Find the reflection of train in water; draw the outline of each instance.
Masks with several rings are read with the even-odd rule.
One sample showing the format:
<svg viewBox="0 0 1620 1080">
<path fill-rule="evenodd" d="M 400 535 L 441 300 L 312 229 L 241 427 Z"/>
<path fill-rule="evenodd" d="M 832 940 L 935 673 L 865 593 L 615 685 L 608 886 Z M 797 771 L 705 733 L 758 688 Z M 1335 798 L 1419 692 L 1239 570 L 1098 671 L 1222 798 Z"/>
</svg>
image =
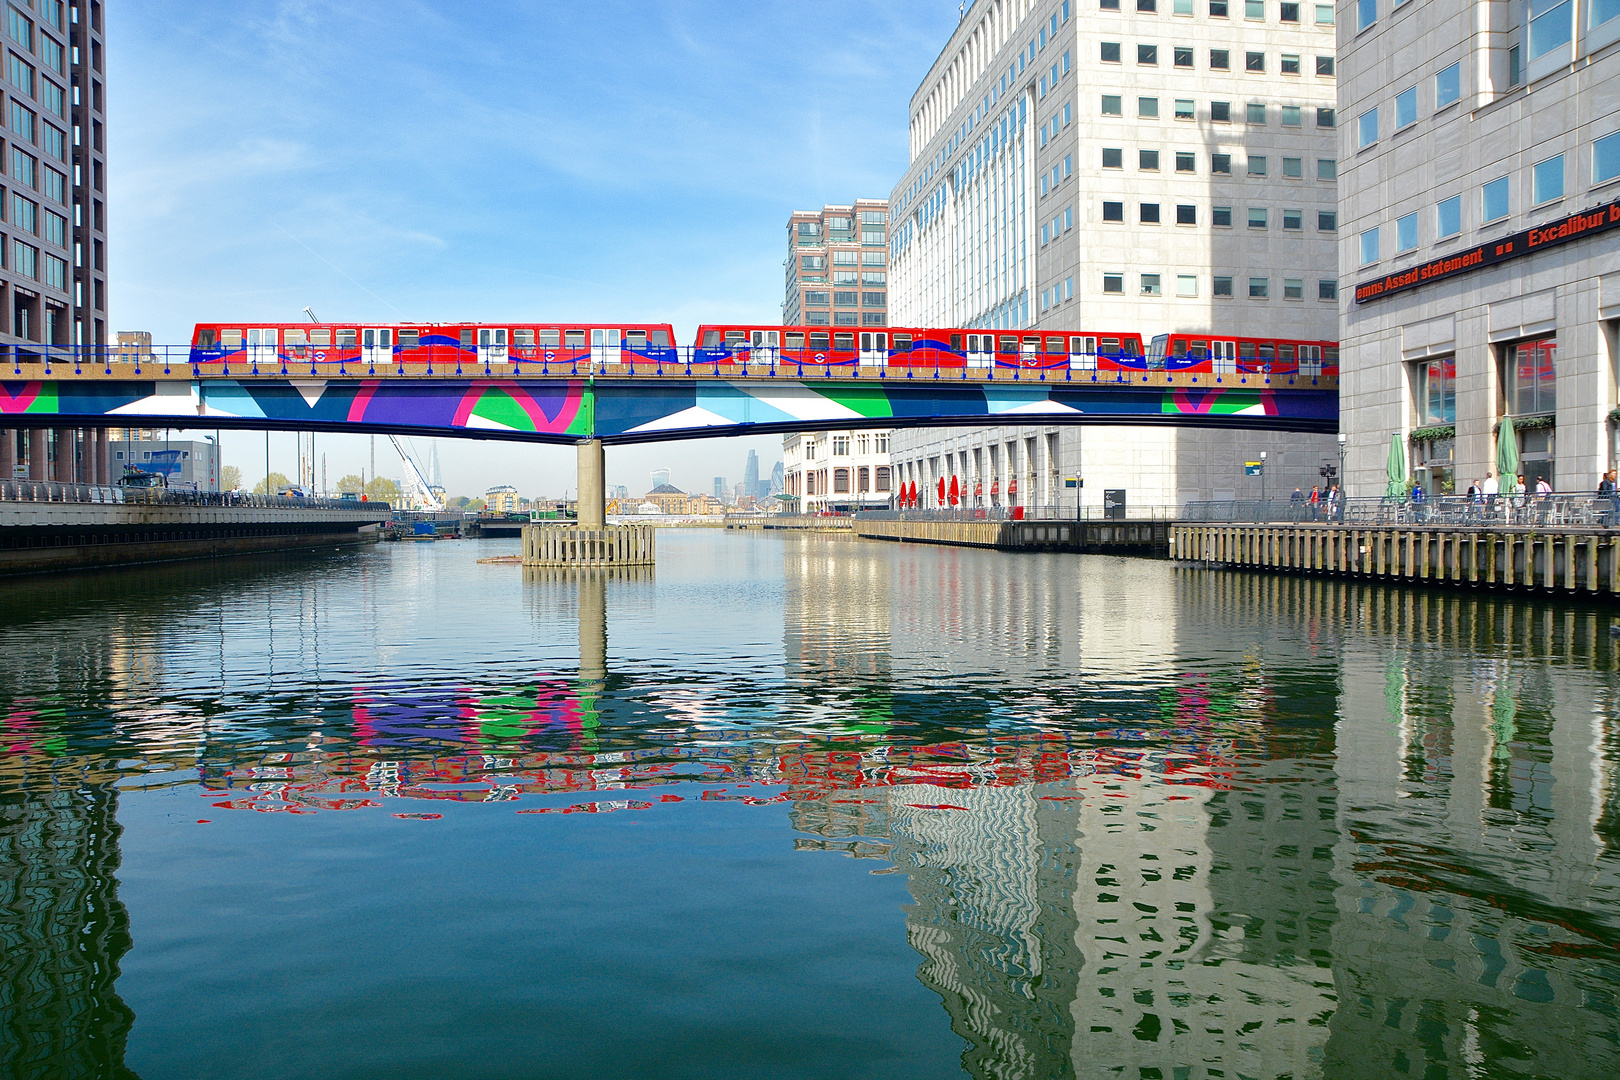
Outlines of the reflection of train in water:
<svg viewBox="0 0 1620 1080">
<path fill-rule="evenodd" d="M 1155 371 L 1210 375 L 1247 374 L 1338 376 L 1338 344 L 1330 341 L 1240 337 L 1191 332 L 1155 336 L 1145 350 L 1141 334 L 1128 331 L 999 331 L 905 327 L 875 329 L 741 324 L 701 324 L 690 348 L 677 348 L 670 324 L 473 324 L 451 323 L 374 325 L 198 323 L 191 344 L 191 363 L 200 367 L 246 363 L 255 367 L 354 365 L 418 370 L 476 367 L 521 374 L 527 365 L 540 365 L 542 373 L 615 365 L 633 372 L 676 367 L 768 369 L 813 367 L 821 370 L 866 368 L 983 371 L 1002 369 L 1120 373 Z"/>
</svg>

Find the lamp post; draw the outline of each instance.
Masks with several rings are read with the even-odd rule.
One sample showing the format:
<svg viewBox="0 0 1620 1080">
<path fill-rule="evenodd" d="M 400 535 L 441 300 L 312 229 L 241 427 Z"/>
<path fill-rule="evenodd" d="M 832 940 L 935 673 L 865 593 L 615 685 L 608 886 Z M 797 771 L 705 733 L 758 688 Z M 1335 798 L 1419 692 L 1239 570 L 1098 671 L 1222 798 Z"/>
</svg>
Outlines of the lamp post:
<svg viewBox="0 0 1620 1080">
<path fill-rule="evenodd" d="M 1342 432 L 1338 434 L 1339 458 L 1338 483 L 1338 506 L 1340 511 L 1341 521 L 1343 508 L 1347 495 L 1345 483 L 1345 465 L 1347 441 L 1347 435 Z"/>
<path fill-rule="evenodd" d="M 1266 493 L 1266 460 L 1268 455 L 1266 451 L 1261 451 L 1259 455 L 1261 462 L 1260 472 L 1262 489 L 1261 494 L 1261 502 L 1265 503 L 1267 498 Z"/>
</svg>

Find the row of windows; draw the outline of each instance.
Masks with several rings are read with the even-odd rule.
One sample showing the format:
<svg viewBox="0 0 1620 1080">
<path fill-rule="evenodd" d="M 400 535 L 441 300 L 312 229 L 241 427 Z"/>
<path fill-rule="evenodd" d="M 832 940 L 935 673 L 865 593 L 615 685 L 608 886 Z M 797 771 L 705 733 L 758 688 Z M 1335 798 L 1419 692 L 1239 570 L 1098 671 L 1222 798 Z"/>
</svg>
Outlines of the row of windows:
<svg viewBox="0 0 1620 1080">
<path fill-rule="evenodd" d="M 30 53 L 35 53 L 49 67 L 65 77 L 67 73 L 63 45 L 48 34 L 40 33 L 36 35 L 35 25 L 23 12 L 14 7 L 7 7 L 7 27 L 11 40 Z M 62 5 L 60 0 L 45 0 L 41 5 L 41 13 L 47 24 L 62 32 Z"/>
<path fill-rule="evenodd" d="M 1376 143 L 1380 136 L 1380 115 L 1392 116 L 1394 125 L 1391 133 L 1398 133 L 1415 125 L 1419 115 L 1419 86 L 1413 85 L 1397 94 L 1392 108 L 1376 106 L 1359 115 L 1357 122 L 1357 149 L 1364 149 Z M 1436 74 L 1432 82 L 1433 100 L 1433 111 L 1444 110 L 1461 99 L 1461 66 L 1459 61 Z"/>
<path fill-rule="evenodd" d="M 886 307 L 886 292 L 861 292 L 857 290 L 837 291 L 809 290 L 804 293 L 804 302 L 808 305 L 826 305 L 830 303 L 834 306 L 851 307 L 859 306 L 874 307 Z"/>
<path fill-rule="evenodd" d="M 67 206 L 66 175 L 48 165 L 41 165 L 38 159 L 21 148 L 14 145 L 9 150 L 9 174 L 14 181 L 41 192 L 47 197 L 62 205 Z"/>
<path fill-rule="evenodd" d="M 1261 127 L 1268 123 L 1269 107 L 1262 102 L 1248 102 L 1243 114 L 1245 123 L 1250 126 Z M 1278 110 L 1278 119 L 1283 127 L 1302 127 L 1306 109 L 1296 105 L 1281 105 Z M 1197 107 L 1195 99 L 1173 99 L 1173 119 L 1180 121 L 1192 121 L 1197 119 Z M 1158 119 L 1161 114 L 1159 97 L 1137 97 L 1137 118 Z M 1232 123 L 1232 103 L 1227 101 L 1211 101 L 1208 119 L 1214 123 Z M 1123 116 L 1124 97 L 1120 95 L 1101 95 L 1101 113 L 1105 116 Z M 1316 128 L 1329 129 L 1336 127 L 1336 110 L 1332 108 L 1315 108 Z"/>
<path fill-rule="evenodd" d="M 1560 154 L 1536 163 L 1530 170 L 1532 208 L 1561 199 L 1566 191 L 1566 154 Z M 1505 219 L 1511 215 L 1511 177 L 1503 176 L 1481 185 L 1479 202 L 1482 227 Z M 1592 183 L 1597 184 L 1620 179 L 1620 131 L 1594 141 L 1592 156 Z M 1436 242 L 1462 233 L 1463 196 L 1459 193 L 1440 201 L 1432 208 Z M 1397 255 L 1417 250 L 1421 243 L 1420 212 L 1414 211 L 1396 219 L 1392 231 Z M 1360 264 L 1364 266 L 1379 262 L 1387 237 L 1383 226 L 1375 226 L 1360 233 Z"/>
<path fill-rule="evenodd" d="M 36 202 L 19 193 L 13 193 L 8 203 L 5 189 L 0 186 L 0 213 L 18 230 L 41 236 L 47 241 L 65 249 L 68 245 L 67 218 L 46 208 L 42 210 Z"/>
<path fill-rule="evenodd" d="M 1195 274 L 1177 274 L 1175 278 L 1175 295 L 1180 298 L 1197 298 L 1200 294 L 1200 276 Z M 1210 295 L 1216 298 L 1234 298 L 1236 277 L 1216 274 L 1210 280 Z M 1155 273 L 1139 274 L 1139 296 L 1162 296 L 1164 286 L 1163 275 Z M 1272 297 L 1272 280 L 1268 277 L 1247 277 L 1247 296 L 1251 299 L 1268 299 Z M 1280 296 L 1286 300 L 1303 300 L 1306 296 L 1306 279 L 1284 277 Z M 1125 294 L 1126 275 L 1122 272 L 1104 272 L 1103 277 L 1103 294 Z M 1317 300 L 1336 301 L 1338 296 L 1337 278 L 1317 279 Z"/>
<path fill-rule="evenodd" d="M 1160 49 L 1157 43 L 1138 43 L 1135 47 L 1136 65 L 1157 67 L 1160 62 Z M 1195 47 L 1176 45 L 1170 50 L 1174 68 L 1191 70 L 1195 68 Z M 1230 71 L 1232 63 L 1231 49 L 1211 49 L 1208 54 L 1208 68 L 1213 71 Z M 1279 58 L 1279 72 L 1286 75 L 1302 75 L 1302 55 L 1297 53 L 1280 53 Z M 1100 42 L 1100 61 L 1105 64 L 1119 64 L 1123 62 L 1123 50 L 1121 42 Z M 1335 77 L 1335 58 L 1332 54 L 1315 56 L 1314 73 L 1320 77 L 1331 78 Z M 1265 71 L 1265 56 L 1263 51 L 1245 53 L 1245 70 L 1261 72 Z"/>
<path fill-rule="evenodd" d="M 0 236 L 0 266 L 8 267 L 13 275 L 39 281 L 58 290 L 67 291 L 67 261 L 47 252 L 42 254 L 38 248 L 21 240 L 13 239 L 9 245 Z"/>
<path fill-rule="evenodd" d="M 1310 17 L 1317 26 L 1330 27 L 1334 25 L 1335 5 L 1331 3 L 1302 3 L 1285 0 L 1277 5 L 1278 22 L 1298 24 Z M 1241 8 L 1245 21 L 1267 21 L 1269 8 L 1265 0 L 1207 0 L 1207 11 L 1210 18 L 1226 19 L 1232 17 L 1233 8 Z M 1174 16 L 1195 16 L 1195 0 L 1165 0 L 1168 9 Z M 1160 0 L 1134 0 L 1136 12 L 1155 14 L 1159 11 Z M 1101 10 L 1121 10 L 1121 0 L 1098 0 Z"/>
<path fill-rule="evenodd" d="M 886 315 L 883 311 L 869 312 L 841 311 L 830 312 L 823 310 L 806 310 L 804 314 L 804 324 L 812 326 L 886 326 Z"/>
<path fill-rule="evenodd" d="M 49 123 L 41 123 L 34 112 L 14 98 L 10 103 L 8 114 L 10 131 L 15 136 L 31 143 L 36 143 L 51 156 L 66 164 L 67 160 L 66 133 Z"/>
<path fill-rule="evenodd" d="M 1043 290 L 1040 300 L 1040 310 L 1044 313 L 1051 308 L 1071 299 L 1074 293 L 1073 276 L 1065 279 L 1063 283 L 1054 285 L 1051 289 Z"/>
<path fill-rule="evenodd" d="M 869 251 L 835 250 L 832 254 L 832 265 L 836 267 L 841 266 L 849 266 L 882 267 L 886 266 L 886 253 Z M 804 255 L 801 260 L 804 270 L 825 270 L 828 265 L 827 255 Z"/>
<path fill-rule="evenodd" d="M 1055 162 L 1049 172 L 1043 172 L 1040 181 L 1040 194 L 1043 198 L 1051 191 L 1055 191 L 1062 181 L 1072 175 L 1073 161 L 1073 154 L 1066 155 L 1061 162 Z"/>
<path fill-rule="evenodd" d="M 1248 228 L 1259 230 L 1268 229 L 1274 220 L 1284 231 L 1303 231 L 1307 213 L 1303 208 L 1285 208 L 1275 215 L 1266 207 L 1247 207 L 1245 220 Z M 1141 224 L 1159 224 L 1163 222 L 1160 202 L 1140 202 L 1138 206 L 1137 222 Z M 1102 222 L 1125 223 L 1125 203 L 1121 201 L 1102 201 Z M 1195 225 L 1199 224 L 1197 204 L 1175 204 L 1175 223 L 1179 225 Z M 1233 227 L 1233 207 L 1224 205 L 1210 207 L 1210 224 L 1215 227 Z M 1316 212 L 1316 231 L 1332 233 L 1337 230 L 1337 212 L 1320 210 Z"/>
<path fill-rule="evenodd" d="M 1154 149 L 1137 149 L 1137 172 L 1161 172 L 1161 151 Z M 1266 155 L 1248 155 L 1245 160 L 1247 176 L 1269 177 L 1271 158 Z M 1174 172 L 1181 174 L 1197 174 L 1196 153 L 1192 151 L 1174 151 Z M 1303 158 L 1284 156 L 1279 158 L 1282 178 L 1304 179 Z M 1106 170 L 1124 169 L 1124 149 L 1104 147 L 1102 151 L 1102 168 Z M 1210 173 L 1217 175 L 1232 175 L 1232 154 L 1226 153 L 1210 154 Z M 1337 179 L 1337 159 L 1316 159 L 1316 179 L 1330 181 Z"/>
<path fill-rule="evenodd" d="M 1073 229 L 1073 211 L 1072 207 L 1059 212 L 1049 223 L 1042 224 L 1040 231 L 1040 242 L 1043 246 L 1063 233 Z"/>
</svg>

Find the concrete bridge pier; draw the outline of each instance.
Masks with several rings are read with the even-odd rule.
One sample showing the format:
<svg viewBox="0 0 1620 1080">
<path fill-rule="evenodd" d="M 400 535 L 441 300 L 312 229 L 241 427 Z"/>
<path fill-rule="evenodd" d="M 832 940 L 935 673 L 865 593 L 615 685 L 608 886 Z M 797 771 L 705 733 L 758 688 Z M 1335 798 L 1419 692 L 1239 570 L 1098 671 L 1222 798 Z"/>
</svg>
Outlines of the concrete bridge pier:
<svg viewBox="0 0 1620 1080">
<path fill-rule="evenodd" d="M 28 448 L 28 464 L 29 480 L 50 481 L 48 457 L 48 445 L 49 433 L 46 429 L 35 428 L 27 430 Z"/>
<path fill-rule="evenodd" d="M 605 527 L 605 463 L 603 443 L 599 438 L 581 441 L 578 445 L 577 470 L 577 524 L 580 529 L 600 530 Z"/>
<path fill-rule="evenodd" d="M 14 478 L 17 459 L 18 431 L 11 429 L 6 429 L 0 432 L 0 479 L 10 480 Z"/>
</svg>

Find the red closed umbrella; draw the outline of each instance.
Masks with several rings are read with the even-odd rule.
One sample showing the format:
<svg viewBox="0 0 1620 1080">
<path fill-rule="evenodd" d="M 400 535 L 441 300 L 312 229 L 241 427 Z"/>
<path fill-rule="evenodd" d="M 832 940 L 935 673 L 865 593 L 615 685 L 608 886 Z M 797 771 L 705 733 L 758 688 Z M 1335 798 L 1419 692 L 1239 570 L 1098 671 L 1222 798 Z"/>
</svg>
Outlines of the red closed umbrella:
<svg viewBox="0 0 1620 1080">
<path fill-rule="evenodd" d="M 950 482 L 948 500 L 951 507 L 957 506 L 960 500 L 960 491 L 957 477 L 953 475 Z"/>
<path fill-rule="evenodd" d="M 946 497 L 946 486 L 944 476 L 938 478 L 938 505 L 944 506 Z"/>
<path fill-rule="evenodd" d="M 915 507 L 917 502 L 916 483 L 914 479 L 909 485 L 906 497 L 907 505 L 911 507 Z"/>
</svg>

